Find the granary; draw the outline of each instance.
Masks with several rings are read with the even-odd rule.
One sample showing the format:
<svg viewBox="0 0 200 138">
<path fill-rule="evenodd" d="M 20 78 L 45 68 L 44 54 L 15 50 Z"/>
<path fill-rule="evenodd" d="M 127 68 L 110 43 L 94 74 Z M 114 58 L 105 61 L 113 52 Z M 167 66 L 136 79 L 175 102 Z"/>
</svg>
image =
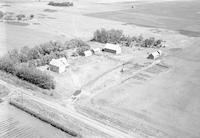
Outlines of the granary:
<svg viewBox="0 0 200 138">
<path fill-rule="evenodd" d="M 104 48 L 103 51 L 117 54 L 121 54 L 121 47 L 117 44 L 113 44 L 107 43 Z"/>
<path fill-rule="evenodd" d="M 92 48 L 92 50 L 90 50 L 94 53 L 92 54 L 100 54 L 101 53 L 101 49 L 99 48 Z"/>
<path fill-rule="evenodd" d="M 49 64 L 49 67 L 51 71 L 59 73 L 62 73 L 66 71 L 66 69 L 69 65 L 66 59 L 67 58 L 62 57 L 64 58 L 54 59 L 52 59 Z"/>
<path fill-rule="evenodd" d="M 162 52 L 161 50 L 157 50 L 159 51 L 154 52 L 150 54 L 149 54 L 147 58 L 150 59 L 156 59 L 161 56 Z"/>
<path fill-rule="evenodd" d="M 85 50 L 83 54 L 85 57 L 92 56 L 92 54 L 93 54 L 91 50 L 86 50 L 86 52 Z"/>
</svg>

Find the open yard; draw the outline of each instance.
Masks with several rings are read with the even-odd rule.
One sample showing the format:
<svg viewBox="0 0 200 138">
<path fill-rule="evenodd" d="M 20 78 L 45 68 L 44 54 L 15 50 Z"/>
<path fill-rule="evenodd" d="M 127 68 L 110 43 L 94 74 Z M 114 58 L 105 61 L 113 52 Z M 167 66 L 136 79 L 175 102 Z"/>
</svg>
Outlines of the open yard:
<svg viewBox="0 0 200 138">
<path fill-rule="evenodd" d="M 131 62 L 131 65 L 140 62 L 140 64 L 147 63 L 151 64 L 153 62 L 146 59 L 148 55 L 147 53 L 151 53 L 155 49 L 142 49 L 138 52 L 137 47 L 135 50 L 127 47 L 122 47 L 123 53 L 120 55 L 116 55 L 108 53 L 102 53 L 99 55 L 93 55 L 89 57 L 79 57 L 75 59 L 71 58 L 67 59 L 70 65 L 71 66 L 67 68 L 66 72 L 60 74 L 51 72 L 52 71 L 46 71 L 49 73 L 55 78 L 56 82 L 56 90 L 55 90 L 57 93 L 62 95 L 63 99 L 68 99 L 75 91 L 80 89 L 84 90 L 88 92 L 92 92 L 94 89 L 98 89 L 104 85 L 106 85 L 104 81 L 108 81 L 117 79 L 117 80 L 121 77 L 120 70 L 122 69 L 123 65 L 127 63 L 127 62 Z M 123 77 L 128 76 L 127 74 Z"/>
</svg>

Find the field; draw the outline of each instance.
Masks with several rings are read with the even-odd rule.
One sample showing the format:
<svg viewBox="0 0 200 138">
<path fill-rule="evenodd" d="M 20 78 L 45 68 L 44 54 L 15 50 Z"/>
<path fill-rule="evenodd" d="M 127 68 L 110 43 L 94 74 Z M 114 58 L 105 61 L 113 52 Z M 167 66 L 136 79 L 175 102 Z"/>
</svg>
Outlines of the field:
<svg viewBox="0 0 200 138">
<path fill-rule="evenodd" d="M 177 31 L 182 34 L 194 37 L 196 36 L 200 36 L 200 32 L 198 31 L 200 28 L 199 22 L 200 20 L 200 13 L 199 8 L 200 2 L 197 0 L 193 1 L 182 1 L 162 2 L 143 4 L 138 4 L 136 3 L 134 8 L 131 8 L 131 3 L 124 4 L 128 9 L 115 11 L 102 12 L 87 14 L 90 16 L 95 17 L 112 20 L 123 22 L 126 24 L 124 25 L 130 24 L 148 27 L 159 28 L 163 28 Z"/>
<path fill-rule="evenodd" d="M 70 136 L 63 132 L 55 128 L 50 125 L 45 123 L 22 111 L 16 108 L 5 103 L 4 103 L 0 105 L 0 137 L 5 138 L 14 138 L 12 137 L 19 138 L 34 138 L 49 137 L 53 136 L 56 138 L 70 138 Z"/>
<path fill-rule="evenodd" d="M 143 8 L 142 6 L 140 11 L 140 3 L 138 6 L 138 13 L 133 13 L 132 10 L 136 10 L 130 8 L 130 3 L 103 4 L 84 1 L 79 3 L 75 1 L 75 6 L 70 8 L 54 7 L 46 5 L 48 2 L 20 2 L 6 3 L 2 2 L 0 6 L 1 11 L 10 12 L 17 13 L 15 14 L 25 13 L 28 15 L 33 13 L 36 24 L 31 24 L 27 26 L 21 26 L 17 25 L 7 24 L 0 22 L 0 44 L 3 45 L 0 49 L 1 50 L 0 55 L 4 54 L 9 50 L 13 48 L 19 48 L 23 46 L 27 46 L 32 47 L 38 44 L 46 42 L 50 40 L 59 40 L 64 41 L 68 40 L 72 38 L 80 38 L 87 41 L 92 38 L 92 35 L 95 30 L 103 27 L 109 29 L 114 28 L 118 29 L 122 29 L 126 34 L 135 35 L 144 34 L 148 36 L 153 34 L 154 35 L 156 34 L 151 32 L 153 31 L 143 27 L 138 27 L 131 24 L 133 23 L 143 25 L 150 22 L 149 16 L 139 12 L 143 9 L 150 7 L 143 4 L 142 5 L 147 6 Z M 172 42 L 171 37 L 179 39 L 181 36 L 176 37 L 172 31 L 171 35 L 167 35 L 165 39 L 169 38 Z M 137 17 L 145 18 L 145 22 L 142 20 L 133 20 L 135 17 L 130 15 L 138 14 Z M 158 21 L 156 20 L 156 28 L 162 27 L 164 26 L 159 26 Z M 152 9 L 152 16 L 154 21 L 154 15 L 156 19 L 158 18 L 153 13 L 154 12 Z M 192 22 L 193 24 L 199 20 L 192 18 Z M 161 34 L 164 34 L 166 31 L 161 30 Z M 92 18 L 95 17 L 100 17 L 104 19 Z M 184 22 L 181 21 L 181 24 L 186 23 L 191 21 Z M 178 23 L 170 22 L 172 25 Z M 53 12 L 46 12 L 48 11 L 55 11 Z M 122 16 L 127 14 L 129 16 Z M 185 20 L 189 18 L 188 15 Z M 165 23 L 169 26 L 171 24 Z M 10 6 L 4 6 L 5 4 Z M 116 21 L 113 21 L 114 17 Z M 117 14 L 119 11 L 120 15 Z M 140 16 L 142 14 L 145 16 Z M 184 29 L 187 31 L 189 29 Z M 125 18 L 129 17 L 129 19 Z M 167 6 L 170 7 L 170 5 Z"/>
<path fill-rule="evenodd" d="M 38 45 L 45 42 L 56 39 L 56 38 L 59 39 L 59 37 L 52 34 L 50 34 L 46 32 L 41 32 L 41 31 L 28 28 L 25 27 L 27 26 L 21 26 L 8 24 L 4 24 L 0 22 L 0 44 L 2 45 L 0 49 L 1 50 L 1 54 L 0 55 L 1 56 L 7 52 L 9 50 L 14 49 L 12 48 L 17 48 L 17 49 L 21 47 L 26 46 L 32 47 L 36 45 Z M 23 40 L 26 38 L 26 41 Z"/>
</svg>

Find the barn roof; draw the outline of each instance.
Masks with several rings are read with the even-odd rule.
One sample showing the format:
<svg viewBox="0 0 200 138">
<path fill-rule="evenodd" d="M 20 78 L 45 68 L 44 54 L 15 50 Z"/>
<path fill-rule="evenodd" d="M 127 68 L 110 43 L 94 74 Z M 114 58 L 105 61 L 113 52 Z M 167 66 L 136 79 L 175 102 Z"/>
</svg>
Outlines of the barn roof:
<svg viewBox="0 0 200 138">
<path fill-rule="evenodd" d="M 113 44 L 107 43 L 104 48 L 113 50 L 117 51 L 121 51 L 121 49 L 120 45 L 116 44 Z"/>
</svg>

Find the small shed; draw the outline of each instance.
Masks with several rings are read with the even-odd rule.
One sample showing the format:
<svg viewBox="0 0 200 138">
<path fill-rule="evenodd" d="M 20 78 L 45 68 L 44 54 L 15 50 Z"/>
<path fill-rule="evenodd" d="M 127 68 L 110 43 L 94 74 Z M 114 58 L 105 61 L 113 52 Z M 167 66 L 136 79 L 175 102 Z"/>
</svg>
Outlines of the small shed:
<svg viewBox="0 0 200 138">
<path fill-rule="evenodd" d="M 107 43 L 104 48 L 103 51 L 112 53 L 117 54 L 121 54 L 121 49 L 120 45 L 116 44 L 113 44 Z"/>
<path fill-rule="evenodd" d="M 92 54 L 100 54 L 101 53 L 101 49 L 99 48 L 92 48 L 92 50 L 90 50 L 94 53 Z"/>
<path fill-rule="evenodd" d="M 85 52 L 84 50 L 84 55 L 85 57 L 92 56 L 92 54 L 93 54 L 91 50 L 86 50 Z"/>
<path fill-rule="evenodd" d="M 49 66 L 50 70 L 54 72 L 61 73 L 65 72 L 67 67 L 69 67 L 69 65 L 66 59 L 67 58 L 62 57 L 64 58 L 54 59 L 52 59 L 49 64 Z"/>
<path fill-rule="evenodd" d="M 147 58 L 150 59 L 155 59 L 159 58 L 162 54 L 162 51 L 161 50 L 157 50 L 159 51 L 154 52 L 150 54 L 149 54 Z"/>
</svg>

